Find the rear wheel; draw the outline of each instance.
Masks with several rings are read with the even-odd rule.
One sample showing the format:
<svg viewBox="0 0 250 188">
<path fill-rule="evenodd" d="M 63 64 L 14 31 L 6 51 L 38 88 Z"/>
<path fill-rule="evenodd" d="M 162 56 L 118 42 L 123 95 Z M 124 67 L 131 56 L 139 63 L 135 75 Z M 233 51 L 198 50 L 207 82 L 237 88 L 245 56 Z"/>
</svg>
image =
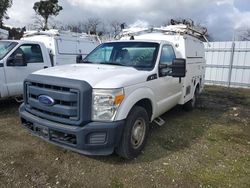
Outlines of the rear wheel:
<svg viewBox="0 0 250 188">
<path fill-rule="evenodd" d="M 189 111 L 193 110 L 196 106 L 197 105 L 198 93 L 198 87 L 196 87 L 193 97 L 191 100 L 184 104 L 184 109 L 188 111 Z"/>
<path fill-rule="evenodd" d="M 122 157 L 127 159 L 131 159 L 136 157 L 140 154 L 146 143 L 149 125 L 149 120 L 147 112 L 144 108 L 139 106 L 134 106 L 136 107 L 133 107 L 128 116 L 126 120 L 126 122 L 123 133 L 122 138 L 118 147 L 115 152 Z"/>
</svg>

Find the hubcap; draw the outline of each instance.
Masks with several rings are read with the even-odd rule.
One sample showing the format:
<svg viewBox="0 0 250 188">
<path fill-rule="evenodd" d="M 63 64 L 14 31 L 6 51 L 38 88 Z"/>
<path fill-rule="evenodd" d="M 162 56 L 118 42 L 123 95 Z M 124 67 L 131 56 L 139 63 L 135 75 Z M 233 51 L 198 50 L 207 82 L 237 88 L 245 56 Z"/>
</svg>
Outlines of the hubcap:
<svg viewBox="0 0 250 188">
<path fill-rule="evenodd" d="M 134 149 L 136 149 L 140 147 L 143 142 L 145 136 L 146 128 L 146 124 L 144 119 L 140 118 L 136 120 L 133 126 L 131 134 L 131 143 Z"/>
</svg>

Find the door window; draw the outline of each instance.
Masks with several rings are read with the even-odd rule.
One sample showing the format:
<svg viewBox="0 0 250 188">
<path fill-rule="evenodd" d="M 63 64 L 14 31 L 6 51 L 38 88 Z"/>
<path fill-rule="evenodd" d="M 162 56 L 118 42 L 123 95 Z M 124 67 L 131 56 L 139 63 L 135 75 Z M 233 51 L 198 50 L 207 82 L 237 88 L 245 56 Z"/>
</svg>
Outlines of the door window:
<svg viewBox="0 0 250 188">
<path fill-rule="evenodd" d="M 14 62 L 14 57 L 18 54 L 22 54 L 24 58 L 24 60 L 27 64 L 30 63 L 43 63 L 43 57 L 41 49 L 39 45 L 37 44 L 23 44 L 25 45 L 21 45 L 11 56 L 11 60 L 12 58 Z"/>
<path fill-rule="evenodd" d="M 176 58 L 175 53 L 171 45 L 164 45 L 162 48 L 162 50 L 160 60 L 160 64 L 169 65 L 171 65 L 173 60 Z M 166 75 L 171 73 L 172 69 L 167 67 L 168 68 L 164 68 L 164 76 L 166 73 Z"/>
<path fill-rule="evenodd" d="M 164 45 L 162 49 L 160 61 L 160 64 L 172 64 L 173 59 L 175 59 L 176 58 L 175 53 L 172 47 L 173 46 L 168 45 Z"/>
</svg>

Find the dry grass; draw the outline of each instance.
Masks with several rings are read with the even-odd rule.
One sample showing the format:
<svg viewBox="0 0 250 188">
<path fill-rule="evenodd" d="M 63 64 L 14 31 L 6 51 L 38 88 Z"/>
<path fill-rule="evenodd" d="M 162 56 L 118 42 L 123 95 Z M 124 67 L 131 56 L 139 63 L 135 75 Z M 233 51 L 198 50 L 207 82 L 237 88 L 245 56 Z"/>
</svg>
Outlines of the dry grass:
<svg viewBox="0 0 250 188">
<path fill-rule="evenodd" d="M 191 112 L 185 112 L 179 106 L 162 116 L 166 121 L 165 125 L 161 127 L 152 126 L 147 146 L 142 154 L 137 159 L 130 161 L 125 161 L 114 155 L 106 157 L 89 157 L 70 152 L 45 142 L 37 138 L 32 136 L 20 126 L 18 115 L 18 105 L 13 101 L 0 101 L 0 187 L 250 187 L 250 90 L 238 89 L 230 89 L 219 87 L 206 87 L 204 94 L 201 97 L 201 102 L 198 109 Z"/>
</svg>

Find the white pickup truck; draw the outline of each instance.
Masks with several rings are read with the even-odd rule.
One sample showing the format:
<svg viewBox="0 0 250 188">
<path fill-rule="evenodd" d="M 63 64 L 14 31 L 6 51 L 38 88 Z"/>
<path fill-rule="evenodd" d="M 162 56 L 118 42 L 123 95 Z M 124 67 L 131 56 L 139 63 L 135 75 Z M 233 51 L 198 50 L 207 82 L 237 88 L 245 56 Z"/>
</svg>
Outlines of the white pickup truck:
<svg viewBox="0 0 250 188">
<path fill-rule="evenodd" d="M 78 54 L 85 56 L 97 46 L 101 43 L 94 37 L 86 35 L 82 36 L 72 35 L 72 33 L 62 33 L 53 29 L 48 31 L 41 31 L 39 32 L 35 31 L 26 33 L 24 38 L 20 40 L 0 40 L 0 99 L 10 97 L 15 97 L 23 94 L 23 82 L 26 77 L 31 73 L 38 70 L 43 69 L 54 66 L 76 63 L 76 58 Z"/>
<path fill-rule="evenodd" d="M 134 158 L 141 152 L 145 145 L 149 129 L 149 123 L 155 121 L 159 124 L 163 123 L 159 116 L 178 104 L 183 105 L 189 109 L 194 109 L 197 95 L 203 90 L 205 69 L 204 48 L 203 43 L 195 37 L 192 30 L 189 35 L 187 26 L 181 25 L 164 28 L 130 31 L 125 32 L 121 40 L 101 44 L 85 58 L 81 64 L 61 66 L 38 71 L 28 76 L 24 83 L 24 103 L 19 107 L 22 125 L 32 133 L 52 143 L 83 154 L 92 155 L 107 155 L 114 152 L 127 159 Z"/>
</svg>

